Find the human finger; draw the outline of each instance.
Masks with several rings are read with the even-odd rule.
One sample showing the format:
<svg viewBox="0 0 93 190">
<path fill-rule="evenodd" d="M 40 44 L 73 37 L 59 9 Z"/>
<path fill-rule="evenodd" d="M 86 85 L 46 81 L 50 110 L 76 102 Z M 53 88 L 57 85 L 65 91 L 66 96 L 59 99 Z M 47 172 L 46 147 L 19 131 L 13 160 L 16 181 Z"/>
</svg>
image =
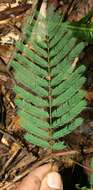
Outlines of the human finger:
<svg viewBox="0 0 93 190">
<path fill-rule="evenodd" d="M 50 172 L 51 168 L 51 164 L 46 164 L 42 166 L 41 166 L 33 171 L 27 176 L 25 177 L 17 189 L 18 190 L 40 190 L 40 188 L 41 182 L 45 175 L 49 172 Z"/>
<path fill-rule="evenodd" d="M 47 177 L 46 175 L 41 184 L 40 190 L 63 190 L 63 184 L 60 174 L 56 172 L 49 172 L 51 173 L 47 174 Z"/>
</svg>

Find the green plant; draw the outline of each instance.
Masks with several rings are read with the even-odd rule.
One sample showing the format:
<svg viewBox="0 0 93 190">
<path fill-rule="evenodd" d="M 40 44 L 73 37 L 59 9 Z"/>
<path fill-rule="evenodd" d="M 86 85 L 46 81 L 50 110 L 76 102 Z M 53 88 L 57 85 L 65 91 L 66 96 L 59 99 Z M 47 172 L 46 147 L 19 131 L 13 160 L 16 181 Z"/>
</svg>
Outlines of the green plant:
<svg viewBox="0 0 93 190">
<path fill-rule="evenodd" d="M 68 29 L 72 31 L 74 36 L 82 40 L 84 40 L 92 44 L 93 42 L 93 22 L 91 22 L 91 18 L 93 17 L 93 11 L 90 12 L 84 17 L 79 21 L 77 22 L 69 22 L 68 27 Z"/>
<path fill-rule="evenodd" d="M 11 65 L 13 69 L 14 76 L 16 83 L 14 87 L 14 92 L 16 93 L 15 104 L 17 107 L 17 112 L 20 118 L 20 125 L 26 130 L 25 139 L 34 144 L 53 151 L 57 150 L 61 150 L 66 147 L 62 139 L 66 135 L 70 133 L 83 123 L 83 119 L 79 115 L 81 111 L 86 107 L 86 101 L 84 100 L 85 92 L 81 88 L 85 82 L 85 78 L 86 77 L 82 76 L 85 70 L 85 65 L 76 66 L 75 62 L 75 58 L 77 58 L 86 45 L 82 42 L 78 42 L 77 38 L 72 36 L 72 32 L 67 29 L 68 22 L 62 22 L 62 17 L 59 13 L 55 11 L 53 7 L 45 8 L 45 4 L 43 2 L 38 16 L 36 9 L 34 9 L 33 17 L 29 15 L 28 21 L 26 25 L 24 25 L 23 32 L 24 33 L 23 37 L 20 41 L 16 43 L 16 51 L 11 61 Z"/>
<path fill-rule="evenodd" d="M 91 161 L 90 166 L 92 170 L 92 172 L 90 174 L 90 185 L 92 190 L 93 186 L 93 158 L 91 158 Z"/>
<path fill-rule="evenodd" d="M 76 189 L 81 190 L 92 190 L 90 188 L 84 187 L 79 187 L 79 184 L 76 184 Z"/>
</svg>

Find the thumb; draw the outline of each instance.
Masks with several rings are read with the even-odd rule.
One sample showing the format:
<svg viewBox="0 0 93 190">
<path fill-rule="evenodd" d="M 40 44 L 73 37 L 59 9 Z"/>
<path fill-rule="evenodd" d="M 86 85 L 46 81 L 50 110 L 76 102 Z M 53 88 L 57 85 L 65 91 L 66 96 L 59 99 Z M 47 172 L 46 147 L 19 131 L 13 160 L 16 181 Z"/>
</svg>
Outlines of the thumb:
<svg viewBox="0 0 93 190">
<path fill-rule="evenodd" d="M 41 184 L 40 190 L 63 190 L 63 182 L 62 182 L 60 174 L 56 172 L 50 172 L 52 173 L 48 173 L 47 175 L 43 180 Z"/>
</svg>

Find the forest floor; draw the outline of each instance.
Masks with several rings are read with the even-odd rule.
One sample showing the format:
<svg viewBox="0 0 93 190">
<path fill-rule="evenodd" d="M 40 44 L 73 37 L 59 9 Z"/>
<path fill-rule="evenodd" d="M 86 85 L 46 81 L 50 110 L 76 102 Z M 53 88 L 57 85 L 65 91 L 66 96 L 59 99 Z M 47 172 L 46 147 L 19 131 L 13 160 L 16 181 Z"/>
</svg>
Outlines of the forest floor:
<svg viewBox="0 0 93 190">
<path fill-rule="evenodd" d="M 13 79 L 9 70 L 9 61 L 12 55 L 12 53 L 15 47 L 15 43 L 20 37 L 22 33 L 21 29 L 28 11 L 32 6 L 34 0 L 0 0 L 0 190 L 15 190 L 19 182 L 24 176 L 30 172 L 31 168 L 34 168 L 43 163 L 44 156 L 45 152 L 41 149 L 24 141 L 22 135 L 22 130 L 18 123 L 18 117 L 16 114 L 16 110 L 15 106 L 13 102 L 14 96 L 12 89 L 13 83 Z M 69 150 L 65 150 L 69 152 L 73 151 L 77 154 L 72 155 L 72 163 L 68 156 L 66 161 L 60 166 L 60 172 L 63 178 L 64 182 L 64 190 L 74 190 L 76 184 L 80 184 L 82 186 L 89 186 L 90 167 L 91 158 L 93 157 L 93 45 L 89 44 L 84 51 L 83 59 L 82 57 L 80 62 L 85 64 L 87 69 L 86 74 L 87 81 L 85 85 L 85 89 L 87 93 L 86 99 L 88 103 L 86 109 L 82 114 L 86 122 L 73 133 L 65 138 L 65 140 L 69 145 Z M 91 10 L 93 10 L 93 0 L 78 0 L 70 1 L 65 0 L 63 1 L 59 1 L 59 7 L 62 11 L 66 13 L 67 18 L 72 21 L 76 21 L 84 16 Z M 82 167 L 80 165 L 81 163 Z"/>
</svg>

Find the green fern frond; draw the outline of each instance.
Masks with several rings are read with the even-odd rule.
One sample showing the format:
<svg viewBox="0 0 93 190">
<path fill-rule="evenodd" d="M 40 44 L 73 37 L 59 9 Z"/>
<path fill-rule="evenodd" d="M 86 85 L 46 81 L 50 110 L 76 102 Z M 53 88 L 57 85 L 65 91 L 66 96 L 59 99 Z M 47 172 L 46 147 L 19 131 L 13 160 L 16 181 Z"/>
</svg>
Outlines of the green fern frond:
<svg viewBox="0 0 93 190">
<path fill-rule="evenodd" d="M 81 111 L 85 108 L 86 104 L 84 99 L 85 93 L 81 88 L 85 82 L 85 78 L 83 75 L 86 67 L 82 66 L 77 67 L 73 62 L 79 55 L 86 45 L 82 42 L 79 43 L 76 38 L 72 36 L 72 32 L 67 29 L 68 22 L 62 22 L 62 18 L 58 13 L 54 11 L 53 7 L 46 9 L 46 15 L 42 15 L 42 7 L 37 19 L 33 18 L 31 23 L 31 17 L 29 17 L 29 21 L 24 29 L 24 38 L 16 43 L 16 47 L 17 51 L 14 53 L 14 57 L 11 61 L 11 65 L 13 68 L 14 77 L 16 81 L 14 88 L 14 92 L 16 93 L 15 104 L 17 106 L 18 114 L 20 118 L 20 124 L 26 131 L 25 138 L 30 142 L 38 146 L 53 150 L 59 150 L 65 148 L 66 146 L 62 140 L 64 136 L 70 133 L 83 123 L 83 119 L 79 115 Z M 41 6 L 45 6 L 44 2 Z"/>
<path fill-rule="evenodd" d="M 68 26 L 68 31 L 70 29 L 73 33 L 73 35 L 80 39 L 88 42 L 93 43 L 93 22 L 91 23 L 86 23 L 88 24 L 84 23 L 80 23 L 79 22 L 75 23 L 69 23 Z"/>
<path fill-rule="evenodd" d="M 78 21 L 76 22 L 71 22 L 73 23 L 69 22 L 68 25 L 68 29 L 70 29 L 73 33 L 74 36 L 79 38 L 80 39 L 84 41 L 84 40 L 88 42 L 93 43 L 93 22 L 91 22 L 91 18 L 93 17 L 93 11 L 90 11 L 88 14 Z"/>
</svg>

